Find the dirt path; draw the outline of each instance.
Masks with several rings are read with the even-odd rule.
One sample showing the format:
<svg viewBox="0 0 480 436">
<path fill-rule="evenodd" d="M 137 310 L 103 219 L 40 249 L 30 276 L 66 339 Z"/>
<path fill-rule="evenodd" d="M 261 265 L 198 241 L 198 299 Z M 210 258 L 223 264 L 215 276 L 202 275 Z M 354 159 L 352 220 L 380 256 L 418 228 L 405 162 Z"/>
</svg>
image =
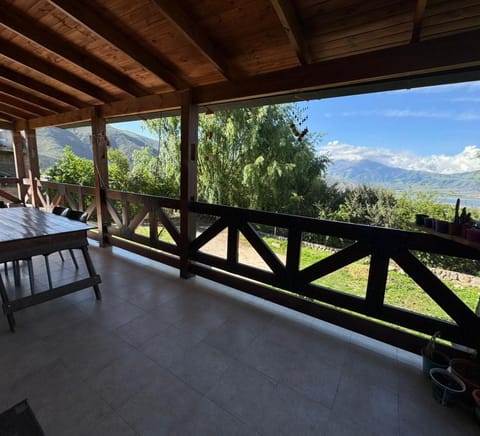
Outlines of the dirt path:
<svg viewBox="0 0 480 436">
<path fill-rule="evenodd" d="M 244 237 L 240 236 L 239 241 L 239 262 L 250 266 L 259 268 L 270 271 L 270 269 L 267 265 Z M 227 255 L 227 249 L 228 231 L 226 228 L 214 238 L 201 248 L 201 250 L 209 254 L 224 258 L 226 259 Z M 285 264 L 286 256 L 277 254 L 277 257 Z"/>
</svg>

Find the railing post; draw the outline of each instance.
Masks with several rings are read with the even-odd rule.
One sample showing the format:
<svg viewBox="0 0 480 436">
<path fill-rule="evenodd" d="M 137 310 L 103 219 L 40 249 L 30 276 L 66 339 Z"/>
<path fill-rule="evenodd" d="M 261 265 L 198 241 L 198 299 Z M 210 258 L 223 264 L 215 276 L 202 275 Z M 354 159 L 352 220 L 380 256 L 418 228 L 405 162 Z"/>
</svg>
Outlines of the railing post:
<svg viewBox="0 0 480 436">
<path fill-rule="evenodd" d="M 13 137 L 14 147 L 14 152 L 15 166 L 16 176 L 18 180 L 17 184 L 18 196 L 20 200 L 25 201 L 25 197 L 27 190 L 23 180 L 26 176 L 25 160 L 24 155 L 24 141 L 22 136 L 19 130 L 14 130 L 12 133 Z"/>
<path fill-rule="evenodd" d="M 192 240 L 194 240 L 196 232 L 196 225 L 195 218 L 189 211 L 189 203 L 196 201 L 197 189 L 198 121 L 198 106 L 191 104 L 191 91 L 183 91 L 181 98 L 181 164 L 180 209 L 180 227 L 181 233 L 179 250 L 180 256 L 180 277 L 187 278 L 191 276 L 189 269 L 189 246 Z"/>
<path fill-rule="evenodd" d="M 40 178 L 40 174 L 38 157 L 38 153 L 35 129 L 26 128 L 25 132 L 27 141 L 27 152 L 29 165 L 29 169 L 28 174 L 30 186 L 31 194 L 31 200 L 33 207 L 39 207 L 41 203 L 38 193 L 37 182 Z"/>
<path fill-rule="evenodd" d="M 95 107 L 92 113 L 91 123 L 92 133 L 93 160 L 94 164 L 95 182 L 95 193 L 96 205 L 97 221 L 99 236 L 99 243 L 101 247 L 108 245 L 107 238 L 108 217 L 107 202 L 107 191 L 109 186 L 108 175 L 108 155 L 107 150 L 108 140 L 106 134 L 106 122 L 102 115 L 99 107 Z"/>
</svg>

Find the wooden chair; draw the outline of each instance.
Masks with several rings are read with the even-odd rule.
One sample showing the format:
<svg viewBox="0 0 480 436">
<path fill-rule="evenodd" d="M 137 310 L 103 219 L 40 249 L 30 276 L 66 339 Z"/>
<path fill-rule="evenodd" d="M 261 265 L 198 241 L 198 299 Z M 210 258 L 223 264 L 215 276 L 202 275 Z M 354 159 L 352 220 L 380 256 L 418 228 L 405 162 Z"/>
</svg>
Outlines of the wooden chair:
<svg viewBox="0 0 480 436">
<path fill-rule="evenodd" d="M 52 209 L 52 214 L 60 215 L 73 220 L 80 221 L 86 223 L 88 218 L 87 212 L 78 211 L 63 207 L 57 206 Z M 49 253 L 44 255 L 46 269 L 47 271 L 47 276 L 50 289 L 52 289 L 52 283 L 51 274 L 48 256 L 53 253 Z M 69 252 L 76 269 L 80 268 L 79 267 L 73 251 L 72 249 L 69 249 Z M 62 252 L 58 250 L 58 253 L 63 263 L 64 259 Z"/>
</svg>

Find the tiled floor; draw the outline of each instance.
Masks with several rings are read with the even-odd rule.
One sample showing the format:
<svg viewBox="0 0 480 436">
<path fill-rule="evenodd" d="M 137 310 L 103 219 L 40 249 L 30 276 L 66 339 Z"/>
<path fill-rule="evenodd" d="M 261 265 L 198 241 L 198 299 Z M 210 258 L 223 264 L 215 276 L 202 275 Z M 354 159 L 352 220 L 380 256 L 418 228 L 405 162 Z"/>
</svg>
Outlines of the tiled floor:
<svg viewBox="0 0 480 436">
<path fill-rule="evenodd" d="M 91 247 L 90 251 L 102 280 L 103 301 L 96 301 L 91 288 L 17 313 L 17 333 L 9 333 L 5 318 L 0 325 L 0 405 L 2 410 L 25 398 L 29 401 L 47 435 L 221 435 L 464 435 L 479 435 L 480 427 L 466 409 L 442 407 L 433 401 L 428 380 L 421 373 L 418 357 L 197 277 L 187 281 L 179 279 L 177 271 L 118 250 Z M 68 256 L 62 265 L 57 255 L 51 255 L 53 277 L 65 279 L 76 272 Z M 38 287 L 44 287 L 43 259 L 37 259 L 35 267 Z M 26 271 L 22 282 L 28 287 Z"/>
</svg>

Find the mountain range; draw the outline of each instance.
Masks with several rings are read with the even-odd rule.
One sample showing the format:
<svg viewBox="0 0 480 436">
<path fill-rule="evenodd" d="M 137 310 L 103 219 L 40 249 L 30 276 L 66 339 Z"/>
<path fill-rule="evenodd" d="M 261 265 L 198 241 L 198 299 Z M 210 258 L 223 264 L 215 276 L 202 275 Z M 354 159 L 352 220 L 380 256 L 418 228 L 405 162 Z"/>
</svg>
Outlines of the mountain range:
<svg viewBox="0 0 480 436">
<path fill-rule="evenodd" d="M 340 160 L 332 161 L 327 171 L 327 178 L 329 182 L 344 185 L 350 185 L 367 184 L 400 191 L 427 191 L 451 197 L 459 197 L 478 198 L 480 190 L 480 171 L 474 171 L 450 174 L 444 174 L 427 171 L 409 170 L 386 165 L 369 159 L 351 160 Z"/>
<path fill-rule="evenodd" d="M 351 186 L 361 184 L 372 185 L 400 191 L 421 191 L 435 192 L 439 195 L 450 197 L 479 198 L 480 186 L 480 170 L 447 174 L 438 172 L 407 169 L 385 164 L 385 155 L 382 162 L 372 159 L 372 153 L 366 153 L 363 159 L 358 153 L 350 159 L 341 158 L 333 159 L 327 170 L 327 180 L 331 183 L 337 183 L 341 186 Z M 81 157 L 92 159 L 91 130 L 88 126 L 71 129 L 49 127 L 37 130 L 37 137 L 40 165 L 42 169 L 50 167 L 59 160 L 65 147 L 70 146 L 75 154 Z M 138 149 L 148 146 L 154 149 L 158 148 L 158 141 L 136 133 L 107 126 L 107 134 L 111 148 L 122 150 L 129 158 Z"/>
<path fill-rule="evenodd" d="M 40 167 L 43 169 L 48 168 L 55 164 L 60 158 L 66 145 L 70 146 L 72 150 L 77 156 L 92 159 L 91 131 L 90 127 L 81 127 L 69 129 L 65 129 L 53 127 L 49 127 L 36 130 Z M 117 129 L 107 125 L 107 135 L 109 142 L 111 148 L 121 150 L 130 158 L 135 150 L 148 146 L 155 149 L 159 146 L 157 141 L 136 133 Z"/>
</svg>

